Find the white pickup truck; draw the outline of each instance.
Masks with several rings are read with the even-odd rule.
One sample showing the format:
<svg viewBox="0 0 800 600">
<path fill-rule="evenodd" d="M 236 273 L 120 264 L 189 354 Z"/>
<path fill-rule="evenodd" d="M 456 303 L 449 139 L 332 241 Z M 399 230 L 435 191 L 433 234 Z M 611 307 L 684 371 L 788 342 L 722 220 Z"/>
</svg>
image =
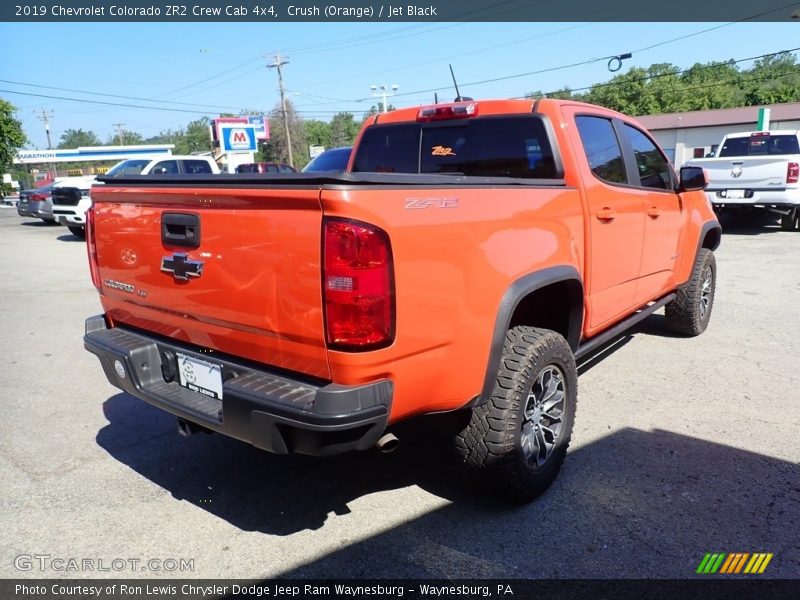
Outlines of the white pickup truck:
<svg viewBox="0 0 800 600">
<path fill-rule="evenodd" d="M 147 158 L 125 160 L 117 164 L 106 173 L 105 177 L 124 176 L 135 174 L 148 175 L 178 175 L 219 174 L 220 170 L 216 162 L 211 157 L 190 155 L 170 155 L 155 159 Z M 53 216 L 56 221 L 67 226 L 72 233 L 81 238 L 85 237 L 85 213 L 91 205 L 90 187 L 99 184 L 94 176 L 74 177 L 58 184 L 59 190 L 53 189 Z"/>
<path fill-rule="evenodd" d="M 800 132 L 793 130 L 775 130 L 771 131 L 745 132 L 725 135 L 714 157 L 689 161 L 685 166 L 699 166 L 707 171 L 709 182 L 706 192 L 707 197 L 717 213 L 753 208 L 764 210 L 780 215 L 782 230 L 800 230 Z"/>
</svg>

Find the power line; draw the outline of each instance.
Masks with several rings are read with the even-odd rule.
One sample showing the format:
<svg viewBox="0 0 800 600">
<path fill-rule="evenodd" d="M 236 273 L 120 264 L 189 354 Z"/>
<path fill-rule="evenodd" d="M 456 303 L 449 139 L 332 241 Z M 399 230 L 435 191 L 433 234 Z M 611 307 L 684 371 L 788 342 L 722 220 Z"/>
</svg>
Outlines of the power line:
<svg viewBox="0 0 800 600">
<path fill-rule="evenodd" d="M 0 92 L 19 95 L 61 100 L 83 103 L 131 108 L 139 109 L 198 114 L 207 114 L 217 112 L 213 110 L 204 111 L 174 108 L 136 105 L 123 103 L 74 98 L 17 91 L 13 90 L 0 89 Z"/>
<path fill-rule="evenodd" d="M 528 72 L 509 75 L 461 84 L 461 87 L 490 83 L 567 69 L 595 63 L 613 58 L 618 55 L 603 56 L 564 65 L 546 68 Z M 646 51 L 653 48 L 706 33 L 715 30 L 751 20 L 776 12 L 795 5 L 795 2 L 784 6 L 766 11 L 738 20 L 677 37 L 635 50 L 631 50 L 632 54 Z M 409 96 L 440 91 L 450 89 L 450 85 L 399 94 L 397 96 Z M 370 98 L 361 98 L 357 101 L 368 101 Z"/>
<path fill-rule="evenodd" d="M 691 68 L 654 75 L 650 75 L 618 82 L 599 83 L 572 89 L 570 90 L 576 92 L 598 88 L 615 86 L 652 79 L 683 74 L 693 71 L 709 69 L 727 64 L 731 65 L 789 53 L 797 52 L 800 47 L 787 49 L 755 56 L 707 65 L 696 66 Z M 41 94 L 11 90 L 0 89 L 0 92 L 33 97 L 61 100 L 96 105 L 112 106 L 157 111 L 208 115 L 217 111 L 211 110 L 204 111 L 178 108 L 146 106 L 131 104 Z M 328 111 L 316 110 L 303 111 L 297 110 L 297 114 L 333 115 L 339 112 L 350 112 L 341 110 L 332 110 Z M 246 110 L 241 107 L 240 112 Z M 517 98 L 524 98 L 524 95 Z M 554 91 L 547 94 L 556 93 Z"/>
<path fill-rule="evenodd" d="M 237 107 L 222 105 L 211 105 L 154 99 L 98 92 L 69 88 L 65 88 L 8 80 L 0 79 L 0 82 L 42 89 L 46 89 L 84 94 L 89 95 L 150 102 L 161 102 L 185 106 L 206 107 L 239 110 Z"/>
<path fill-rule="evenodd" d="M 636 78 L 613 82 L 599 83 L 577 88 L 570 89 L 570 92 L 588 91 L 597 88 L 613 87 L 626 84 L 639 82 L 671 76 L 682 75 L 694 71 L 705 70 L 726 65 L 732 65 L 744 62 L 781 55 L 798 51 L 800 47 L 794 48 L 742 59 L 719 62 L 708 65 L 693 66 L 687 69 L 666 72 L 653 75 L 648 75 Z M 562 90 L 555 90 L 546 94 L 554 94 Z M 523 98 L 527 96 L 520 96 L 519 98 Z"/>
</svg>

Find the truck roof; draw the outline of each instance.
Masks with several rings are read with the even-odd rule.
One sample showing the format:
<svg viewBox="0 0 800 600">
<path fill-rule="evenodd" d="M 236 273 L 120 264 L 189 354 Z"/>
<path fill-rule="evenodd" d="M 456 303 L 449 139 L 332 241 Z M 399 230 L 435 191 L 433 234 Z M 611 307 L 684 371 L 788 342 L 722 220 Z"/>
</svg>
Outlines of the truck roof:
<svg viewBox="0 0 800 600">
<path fill-rule="evenodd" d="M 752 131 L 731 133 L 726 135 L 725 138 L 733 138 L 748 137 L 757 134 L 782 135 L 793 135 L 797 136 L 800 132 L 800 130 L 770 130 L 768 131 Z"/>
<path fill-rule="evenodd" d="M 467 100 L 435 104 L 426 104 L 397 109 L 387 113 L 380 113 L 366 120 L 370 125 L 400 122 L 415 121 L 423 108 L 471 104 L 478 105 L 478 115 L 521 114 L 533 112 L 535 108 L 555 107 L 564 105 L 583 106 L 595 112 L 601 112 L 626 118 L 630 118 L 610 109 L 603 107 L 573 100 L 523 98 L 525 99 L 499 99 Z"/>
</svg>

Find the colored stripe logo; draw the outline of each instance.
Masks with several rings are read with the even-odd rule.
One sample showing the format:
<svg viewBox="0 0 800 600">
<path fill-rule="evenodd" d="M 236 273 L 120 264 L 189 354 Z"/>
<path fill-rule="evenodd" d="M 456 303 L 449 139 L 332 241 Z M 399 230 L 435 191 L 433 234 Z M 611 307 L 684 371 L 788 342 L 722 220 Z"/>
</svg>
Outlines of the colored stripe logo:
<svg viewBox="0 0 800 600">
<path fill-rule="evenodd" d="M 773 553 L 706 553 L 696 570 L 696 574 L 762 574 L 773 557 Z"/>
</svg>

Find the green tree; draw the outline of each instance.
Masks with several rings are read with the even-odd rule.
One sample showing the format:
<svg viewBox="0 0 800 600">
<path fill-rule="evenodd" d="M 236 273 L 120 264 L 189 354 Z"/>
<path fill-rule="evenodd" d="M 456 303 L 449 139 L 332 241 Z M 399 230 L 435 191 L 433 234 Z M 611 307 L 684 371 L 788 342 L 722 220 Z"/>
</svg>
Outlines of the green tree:
<svg viewBox="0 0 800 600">
<path fill-rule="evenodd" d="M 28 141 L 22 129 L 22 125 L 20 121 L 14 118 L 15 107 L 7 101 L 0 99 L 0 168 L 4 174 L 13 163 L 13 159 L 19 149 L 23 147 Z"/>
<path fill-rule="evenodd" d="M 186 128 L 184 134 L 183 146 L 180 153 L 204 152 L 211 151 L 212 149 L 209 131 L 209 120 L 206 116 L 189 123 Z M 176 151 L 178 146 L 176 141 Z"/>
<path fill-rule="evenodd" d="M 335 115 L 330 123 L 331 147 L 336 147 L 352 145 L 359 132 L 361 125 L 355 121 L 353 113 L 341 112 Z"/>
<path fill-rule="evenodd" d="M 755 62 L 747 77 L 743 79 L 745 91 L 745 98 L 748 105 L 794 102 L 800 100 L 800 69 L 796 57 L 790 53 L 782 53 L 775 56 L 766 57 Z"/>
<path fill-rule="evenodd" d="M 89 146 L 100 146 L 102 143 L 96 134 L 91 131 L 85 131 L 82 129 L 67 129 L 61 136 L 57 148 L 61 149 L 68 148 L 75 148 Z"/>
<path fill-rule="evenodd" d="M 107 145 L 136 145 L 144 143 L 144 139 L 142 135 L 136 132 L 128 131 L 123 130 L 121 133 L 110 135 L 107 140 Z"/>
<path fill-rule="evenodd" d="M 546 94 L 539 90 L 526 94 L 526 97 L 537 99 L 546 98 L 562 99 L 583 101 L 583 95 L 573 93 L 569 87 L 565 87 L 558 90 Z"/>
<path fill-rule="evenodd" d="M 331 124 L 318 120 L 305 120 L 303 123 L 306 139 L 309 145 L 321 145 L 327 148 L 331 147 Z"/>
<path fill-rule="evenodd" d="M 684 101 L 680 110 L 707 110 L 740 106 L 745 105 L 744 93 L 741 87 L 741 81 L 744 76 L 735 65 L 729 62 L 711 63 L 695 64 L 680 76 L 679 86 L 684 97 Z"/>
<path fill-rule="evenodd" d="M 287 143 L 282 109 L 280 103 L 269 113 L 270 138 L 263 148 L 263 154 L 266 161 L 289 163 L 289 147 Z M 309 153 L 306 141 L 303 123 L 298 117 L 290 100 L 286 100 L 286 114 L 291 140 L 291 144 L 294 166 L 299 169 L 309 162 Z"/>
</svg>

